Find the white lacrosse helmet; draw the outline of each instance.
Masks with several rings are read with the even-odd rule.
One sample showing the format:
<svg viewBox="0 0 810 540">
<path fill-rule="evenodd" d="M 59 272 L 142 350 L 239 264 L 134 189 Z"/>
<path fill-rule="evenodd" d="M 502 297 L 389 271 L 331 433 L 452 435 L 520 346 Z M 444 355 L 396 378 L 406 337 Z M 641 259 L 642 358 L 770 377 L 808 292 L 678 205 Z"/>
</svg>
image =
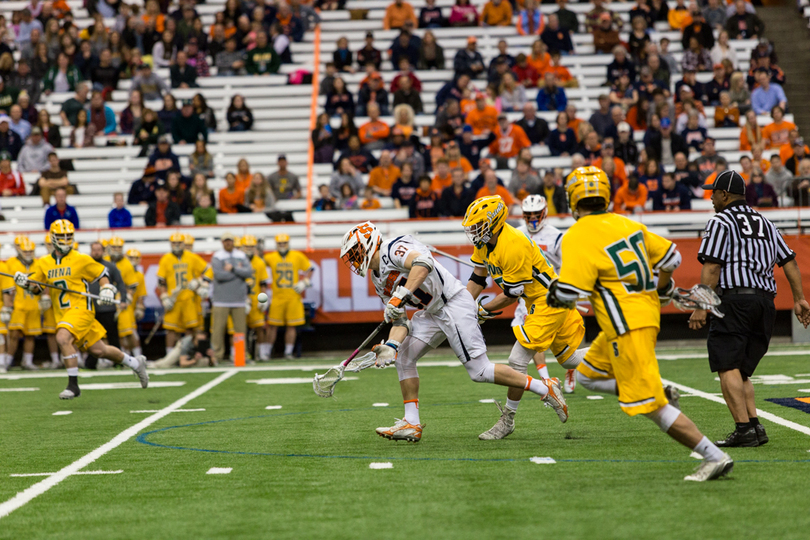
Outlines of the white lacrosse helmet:
<svg viewBox="0 0 810 540">
<path fill-rule="evenodd" d="M 343 236 L 341 247 L 341 260 L 349 267 L 351 271 L 360 276 L 365 277 L 371 262 L 372 258 L 382 243 L 382 236 L 377 227 L 372 223 L 368 221 L 354 227 Z"/>
<path fill-rule="evenodd" d="M 547 203 L 546 198 L 540 195 L 529 195 L 523 199 L 522 204 L 523 218 L 526 223 L 528 231 L 533 234 L 541 230 L 545 224 L 547 217 Z"/>
</svg>

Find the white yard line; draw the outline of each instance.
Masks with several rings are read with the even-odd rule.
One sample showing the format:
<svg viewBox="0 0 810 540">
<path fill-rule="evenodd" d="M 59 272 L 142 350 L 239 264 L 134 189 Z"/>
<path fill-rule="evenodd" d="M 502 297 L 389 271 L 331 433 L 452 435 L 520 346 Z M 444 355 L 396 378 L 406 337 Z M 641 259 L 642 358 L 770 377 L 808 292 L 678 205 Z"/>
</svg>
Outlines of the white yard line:
<svg viewBox="0 0 810 540">
<path fill-rule="evenodd" d="M 20 508 L 38 496 L 43 494 L 53 487 L 135 436 L 140 432 L 174 411 L 182 407 L 239 372 L 235 369 L 230 369 L 209 382 L 205 384 L 156 413 L 120 433 L 113 439 L 52 475 L 21 492 L 12 498 L 0 504 L 0 520 L 15 510 Z"/>
<path fill-rule="evenodd" d="M 789 428 L 810 436 L 810 427 L 805 426 L 785 419 L 769 412 L 757 409 L 758 418 L 763 418 L 782 426 Z M 724 405 L 727 405 L 724 399 L 714 394 L 701 391 L 675 382 L 662 379 L 663 385 L 671 385 L 681 390 L 702 398 Z"/>
<path fill-rule="evenodd" d="M 73 474 L 73 476 L 78 475 L 101 475 L 118 474 L 123 473 L 123 470 L 107 471 L 99 470 L 94 471 L 80 471 Z M 31 477 L 52 476 L 58 473 L 30 473 L 26 474 L 10 474 L 9 477 Z"/>
</svg>

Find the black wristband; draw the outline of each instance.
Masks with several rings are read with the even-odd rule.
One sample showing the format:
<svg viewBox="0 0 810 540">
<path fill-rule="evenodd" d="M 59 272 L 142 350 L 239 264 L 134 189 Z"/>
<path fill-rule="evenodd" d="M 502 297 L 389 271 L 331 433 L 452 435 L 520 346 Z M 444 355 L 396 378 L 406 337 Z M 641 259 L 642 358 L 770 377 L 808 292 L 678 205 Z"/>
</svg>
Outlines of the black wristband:
<svg viewBox="0 0 810 540">
<path fill-rule="evenodd" d="M 483 287 L 487 287 L 487 276 L 483 276 L 479 275 L 474 272 L 473 272 L 468 280 L 474 283 Z"/>
</svg>

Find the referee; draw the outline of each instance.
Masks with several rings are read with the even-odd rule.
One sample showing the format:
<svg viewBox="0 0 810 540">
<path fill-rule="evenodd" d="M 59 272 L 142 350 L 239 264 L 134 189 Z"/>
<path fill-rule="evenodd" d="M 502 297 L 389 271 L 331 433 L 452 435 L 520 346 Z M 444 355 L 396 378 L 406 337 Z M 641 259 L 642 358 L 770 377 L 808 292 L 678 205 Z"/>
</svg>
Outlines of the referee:
<svg viewBox="0 0 810 540">
<path fill-rule="evenodd" d="M 697 258 L 702 264 L 701 283 L 715 289 L 722 300 L 719 309 L 726 317 L 710 319 L 707 346 L 711 371 L 719 374 L 722 392 L 736 425 L 735 430 L 716 444 L 721 447 L 753 447 L 768 443 L 768 437 L 757 417 L 754 389 L 750 380 L 759 362 L 768 349 L 776 314 L 774 303 L 777 286 L 772 272 L 776 263 L 782 268 L 793 292 L 795 315 L 806 328 L 810 322 L 810 306 L 803 295 L 800 271 L 793 252 L 786 244 L 777 228 L 760 214 L 745 203 L 745 181 L 738 173 L 730 170 L 717 175 L 714 183 L 702 186 L 705 190 L 712 190 L 711 200 L 716 213 L 707 223 Z M 706 324 L 707 314 L 706 310 L 696 310 L 689 319 L 689 327 L 695 331 Z"/>
</svg>

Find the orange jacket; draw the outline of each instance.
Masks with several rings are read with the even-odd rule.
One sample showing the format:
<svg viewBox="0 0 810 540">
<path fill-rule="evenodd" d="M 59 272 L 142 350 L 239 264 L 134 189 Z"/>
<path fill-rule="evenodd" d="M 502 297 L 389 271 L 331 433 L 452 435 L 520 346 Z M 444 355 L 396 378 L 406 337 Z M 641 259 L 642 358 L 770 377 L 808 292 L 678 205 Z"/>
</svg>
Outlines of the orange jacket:
<svg viewBox="0 0 810 540">
<path fill-rule="evenodd" d="M 621 186 L 617 191 L 614 198 L 614 211 L 618 213 L 631 213 L 635 207 L 644 207 L 648 196 L 648 190 L 643 184 L 639 184 L 636 193 L 631 193 L 628 185 Z"/>
<path fill-rule="evenodd" d="M 237 190 L 246 191 L 249 189 L 252 177 L 251 173 L 244 175 L 240 173 L 236 173 L 236 186 Z"/>
<path fill-rule="evenodd" d="M 462 156 L 459 160 L 453 160 L 449 161 L 449 166 L 451 170 L 458 167 L 461 167 L 465 175 L 474 170 L 470 163 L 466 158 Z"/>
<path fill-rule="evenodd" d="M 386 10 L 383 21 L 383 28 L 386 30 L 402 28 L 407 20 L 412 21 L 414 28 L 418 27 L 418 21 L 413 8 L 409 3 L 403 2 L 399 7 L 395 2 L 390 4 Z"/>
<path fill-rule="evenodd" d="M 379 200 L 375 198 L 371 199 L 364 199 L 360 205 L 360 209 L 368 209 L 372 210 L 382 208 Z"/>
<path fill-rule="evenodd" d="M 522 148 L 530 147 L 531 143 L 524 131 L 520 126 L 510 124 L 506 132 L 499 133 L 498 137 L 494 142 L 489 145 L 489 153 L 504 158 L 511 158 L 517 156 Z"/>
<path fill-rule="evenodd" d="M 539 58 L 535 58 L 533 55 L 529 55 L 527 59 L 527 63 L 534 68 L 537 73 L 539 77 L 542 77 L 549 68 L 551 60 L 550 54 L 544 53 L 543 57 Z"/>
<path fill-rule="evenodd" d="M 483 110 L 480 110 L 476 107 L 467 114 L 465 121 L 468 124 L 472 126 L 474 135 L 481 135 L 484 131 L 497 132 L 498 126 L 497 115 L 498 117 L 498 111 L 492 106 L 487 105 Z"/>
<path fill-rule="evenodd" d="M 437 172 L 434 176 L 432 180 L 431 187 L 432 190 L 438 193 L 442 192 L 444 188 L 450 187 L 452 184 L 452 175 L 448 172 L 447 176 L 441 177 Z"/>
<path fill-rule="evenodd" d="M 390 127 L 386 124 L 378 120 L 374 122 L 368 122 L 364 124 L 359 128 L 358 133 L 360 140 L 362 144 L 367 144 L 375 141 L 387 139 L 390 134 Z"/>
<path fill-rule="evenodd" d="M 476 194 L 476 200 L 482 198 L 482 197 L 498 195 L 504 200 L 508 207 L 510 207 L 516 203 L 516 201 L 509 191 L 504 187 L 500 185 L 497 185 L 495 192 L 491 192 L 486 186 L 482 187 Z"/>
<path fill-rule="evenodd" d="M 762 137 L 766 148 L 776 148 L 788 143 L 788 136 L 790 131 L 796 129 L 796 125 L 794 123 L 783 120 L 779 123 L 774 122 L 762 128 Z"/>
<path fill-rule="evenodd" d="M 617 157 L 613 157 L 614 166 L 615 170 L 614 175 L 615 179 L 620 180 L 621 186 L 625 186 L 628 182 L 625 163 L 621 159 Z M 600 157 L 593 161 L 592 165 L 601 169 L 603 163 L 603 159 L 604 158 Z"/>
<path fill-rule="evenodd" d="M 502 0 L 500 5 L 496 6 L 490 1 L 485 4 L 481 16 L 481 21 L 485 24 L 491 26 L 508 26 L 512 24 L 512 17 L 513 13 L 511 3 L 506 0 Z"/>
<path fill-rule="evenodd" d="M 740 151 L 750 151 L 752 143 L 761 142 L 764 140 L 763 133 L 762 129 L 755 129 L 754 134 L 755 140 L 749 140 L 748 131 L 746 126 L 742 126 L 740 136 Z"/>
<path fill-rule="evenodd" d="M 392 164 L 385 168 L 378 166 L 371 170 L 369 175 L 368 186 L 377 187 L 383 190 L 390 190 L 393 185 L 400 176 L 400 168 Z"/>
<path fill-rule="evenodd" d="M 220 211 L 223 213 L 237 213 L 236 205 L 243 205 L 245 196 L 244 190 L 237 188 L 232 192 L 230 192 L 227 187 L 219 190 L 219 197 Z"/>
</svg>

